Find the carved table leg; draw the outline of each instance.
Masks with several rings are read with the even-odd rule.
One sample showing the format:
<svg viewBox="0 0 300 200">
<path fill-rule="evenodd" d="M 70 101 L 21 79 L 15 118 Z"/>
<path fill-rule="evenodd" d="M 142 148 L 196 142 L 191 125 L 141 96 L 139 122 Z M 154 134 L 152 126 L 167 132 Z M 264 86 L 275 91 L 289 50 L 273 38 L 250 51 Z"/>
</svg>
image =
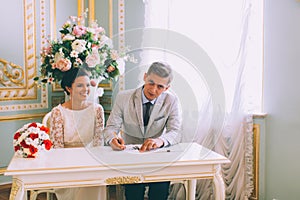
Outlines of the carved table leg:
<svg viewBox="0 0 300 200">
<path fill-rule="evenodd" d="M 219 165 L 217 166 L 216 167 L 216 172 L 214 176 L 213 181 L 215 188 L 215 199 L 218 200 L 225 200 L 225 188 L 223 179 L 221 173 L 221 166 Z"/>
<path fill-rule="evenodd" d="M 23 184 L 20 180 L 13 178 L 12 186 L 9 200 L 27 200 L 27 194 L 25 189 L 24 191 L 24 187 Z"/>
</svg>

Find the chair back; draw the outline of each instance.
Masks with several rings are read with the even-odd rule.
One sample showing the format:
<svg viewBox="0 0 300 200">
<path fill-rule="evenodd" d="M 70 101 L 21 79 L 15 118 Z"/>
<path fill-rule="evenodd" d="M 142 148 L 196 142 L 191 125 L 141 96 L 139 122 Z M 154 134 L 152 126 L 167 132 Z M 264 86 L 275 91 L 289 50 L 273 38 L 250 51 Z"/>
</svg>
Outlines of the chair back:
<svg viewBox="0 0 300 200">
<path fill-rule="evenodd" d="M 43 124 L 49 128 L 50 128 L 50 122 L 51 112 L 49 112 L 43 117 L 42 121 L 42 125 Z"/>
</svg>

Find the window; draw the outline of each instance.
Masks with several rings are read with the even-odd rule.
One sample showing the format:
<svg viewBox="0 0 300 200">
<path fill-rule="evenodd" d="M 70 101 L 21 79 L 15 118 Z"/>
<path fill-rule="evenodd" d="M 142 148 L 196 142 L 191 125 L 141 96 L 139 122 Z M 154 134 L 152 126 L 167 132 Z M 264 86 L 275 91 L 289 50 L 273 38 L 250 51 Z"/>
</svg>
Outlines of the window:
<svg viewBox="0 0 300 200">
<path fill-rule="evenodd" d="M 185 1 L 175 0 L 166 0 L 164 1 L 154 0 L 145 1 L 146 8 L 145 27 L 156 28 L 174 31 L 183 35 L 198 44 L 213 62 L 215 67 L 219 74 L 224 90 L 226 112 L 230 112 L 238 101 L 243 104 L 243 112 L 257 113 L 262 111 L 262 98 L 263 52 L 263 30 L 262 15 L 263 1 L 257 0 L 242 1 L 238 0 L 231 0 L 227 1 L 219 0 L 210 1 L 200 0 L 189 0 Z M 181 66 L 181 69 L 177 68 L 177 72 L 181 74 L 184 73 L 184 69 L 189 69 L 190 73 L 189 81 L 193 80 L 197 81 L 190 84 L 199 95 L 199 88 L 204 88 L 200 94 L 210 95 L 203 85 L 208 84 L 205 80 L 205 74 L 202 74 L 203 78 L 202 81 L 192 72 L 193 67 L 187 67 L 190 65 L 189 60 L 182 59 L 182 55 L 175 55 L 171 52 L 160 52 L 156 50 L 148 50 L 144 52 L 147 56 L 149 60 L 162 56 L 167 57 L 176 67 Z M 201 67 L 196 66 L 200 72 L 199 76 L 201 76 Z M 195 49 L 191 49 L 190 53 L 195 54 Z M 178 41 L 178 45 L 181 46 L 183 41 Z M 206 101 L 202 98 L 202 102 Z"/>
</svg>

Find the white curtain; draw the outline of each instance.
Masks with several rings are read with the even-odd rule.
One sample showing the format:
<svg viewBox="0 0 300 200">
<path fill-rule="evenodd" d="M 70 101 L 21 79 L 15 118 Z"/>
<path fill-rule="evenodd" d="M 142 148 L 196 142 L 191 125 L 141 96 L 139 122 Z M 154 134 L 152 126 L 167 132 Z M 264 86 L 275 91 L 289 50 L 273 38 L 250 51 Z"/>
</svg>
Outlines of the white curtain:
<svg viewBox="0 0 300 200">
<path fill-rule="evenodd" d="M 171 64 L 176 72 L 174 81 L 171 87 L 181 100 L 184 117 L 184 141 L 195 141 L 228 157 L 232 163 L 222 166 L 223 177 L 226 185 L 226 199 L 248 199 L 253 189 L 253 159 L 252 146 L 253 126 L 252 113 L 260 111 L 261 101 L 262 53 L 260 20 L 262 4 L 257 0 L 231 0 L 227 1 L 219 0 L 208 1 L 204 0 L 163 0 L 144 0 L 145 6 L 145 27 L 151 29 L 144 32 L 144 46 L 150 47 L 153 42 L 153 48 L 146 48 L 141 52 L 142 66 L 147 66 L 155 60 L 162 60 Z M 198 180 L 196 199 L 214 199 L 212 183 L 210 180 Z M 179 189 L 173 186 L 170 199 L 174 199 Z M 186 44 L 190 44 L 190 50 L 185 52 Z M 185 194 L 180 190 L 179 194 Z"/>
</svg>

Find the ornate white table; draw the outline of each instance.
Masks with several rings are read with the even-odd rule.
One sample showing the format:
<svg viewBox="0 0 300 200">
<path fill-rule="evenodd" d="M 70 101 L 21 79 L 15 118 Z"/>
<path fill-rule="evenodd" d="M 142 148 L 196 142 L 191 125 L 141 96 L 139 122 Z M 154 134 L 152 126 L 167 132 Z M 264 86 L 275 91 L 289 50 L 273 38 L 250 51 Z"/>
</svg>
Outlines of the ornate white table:
<svg viewBox="0 0 300 200">
<path fill-rule="evenodd" d="M 162 181 L 174 181 L 183 180 L 187 181 L 187 188 L 188 194 L 187 199 L 191 200 L 195 199 L 196 179 L 212 178 L 214 183 L 217 200 L 225 199 L 225 189 L 223 180 L 220 172 L 221 166 L 219 165 L 230 162 L 227 158 L 199 145 L 195 143 L 182 143 L 170 147 L 148 152 L 140 153 L 134 150 L 120 151 L 114 151 L 109 147 L 83 148 L 75 148 L 53 149 L 40 155 L 39 157 L 33 159 L 13 157 L 5 173 L 8 176 L 13 176 L 13 185 L 11 199 L 27 199 L 26 190 L 32 190 L 54 188 L 100 186 L 119 184 L 155 182 Z"/>
</svg>

